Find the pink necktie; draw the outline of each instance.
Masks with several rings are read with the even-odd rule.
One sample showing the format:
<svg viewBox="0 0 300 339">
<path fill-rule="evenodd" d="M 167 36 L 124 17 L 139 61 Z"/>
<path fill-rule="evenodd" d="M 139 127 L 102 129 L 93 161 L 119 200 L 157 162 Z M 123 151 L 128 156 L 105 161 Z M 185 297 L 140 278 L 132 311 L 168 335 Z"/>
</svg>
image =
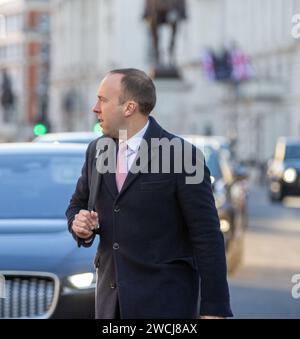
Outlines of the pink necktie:
<svg viewBox="0 0 300 339">
<path fill-rule="evenodd" d="M 120 192 L 124 183 L 128 173 L 127 160 L 127 146 L 126 142 L 121 142 L 119 145 L 119 149 L 117 159 L 116 178 L 116 182 L 119 193 Z"/>
</svg>

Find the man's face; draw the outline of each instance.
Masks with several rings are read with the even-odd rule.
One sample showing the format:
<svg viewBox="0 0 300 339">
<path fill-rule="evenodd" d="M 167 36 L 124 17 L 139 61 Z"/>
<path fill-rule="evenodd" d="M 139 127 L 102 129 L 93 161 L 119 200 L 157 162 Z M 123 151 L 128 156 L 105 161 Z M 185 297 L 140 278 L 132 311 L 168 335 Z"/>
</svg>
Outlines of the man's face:
<svg viewBox="0 0 300 339">
<path fill-rule="evenodd" d="M 124 109 L 123 106 L 125 105 L 120 105 L 119 100 L 121 96 L 122 92 L 121 85 L 122 74 L 108 74 L 102 81 L 99 88 L 98 93 L 98 99 L 92 111 L 96 114 L 101 126 L 104 135 L 115 138 L 118 138 L 119 134 L 119 130 L 125 129 L 125 118 L 123 113 Z"/>
</svg>

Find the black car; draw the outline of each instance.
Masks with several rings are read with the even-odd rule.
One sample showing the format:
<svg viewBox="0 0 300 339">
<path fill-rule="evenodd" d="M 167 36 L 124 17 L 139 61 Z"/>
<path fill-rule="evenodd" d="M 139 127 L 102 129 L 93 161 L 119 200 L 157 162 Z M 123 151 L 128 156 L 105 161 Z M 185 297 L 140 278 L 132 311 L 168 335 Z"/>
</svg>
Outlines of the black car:
<svg viewBox="0 0 300 339">
<path fill-rule="evenodd" d="M 94 300 L 95 274 L 93 264 L 93 258 L 96 252 L 97 242 L 90 248 L 78 248 L 67 229 L 67 224 L 64 213 L 74 190 L 85 158 L 86 145 L 29 144 L 0 144 L 0 274 L 5 276 L 6 299 L 0 299 L 0 318 L 94 318 Z"/>
<path fill-rule="evenodd" d="M 228 149 L 221 144 L 219 139 L 211 137 L 193 136 L 184 136 L 185 139 L 200 149 L 204 154 L 207 165 L 211 173 L 211 179 L 213 191 L 220 221 L 221 229 L 224 235 L 228 272 L 232 273 L 238 268 L 242 261 L 244 244 L 244 235 L 247 224 L 247 202 L 248 188 L 247 173 L 234 165 L 228 153 Z"/>
<path fill-rule="evenodd" d="M 102 132 L 64 132 L 60 133 L 49 133 L 42 135 L 39 136 L 34 139 L 33 142 L 42 143 L 71 143 L 88 144 L 95 139 L 96 139 L 101 136 L 102 136 Z"/>
<path fill-rule="evenodd" d="M 282 201 L 287 196 L 300 196 L 300 138 L 286 138 L 282 137 L 278 139 L 275 149 L 274 157 L 269 161 L 267 171 L 267 178 L 268 194 L 271 201 Z"/>
</svg>

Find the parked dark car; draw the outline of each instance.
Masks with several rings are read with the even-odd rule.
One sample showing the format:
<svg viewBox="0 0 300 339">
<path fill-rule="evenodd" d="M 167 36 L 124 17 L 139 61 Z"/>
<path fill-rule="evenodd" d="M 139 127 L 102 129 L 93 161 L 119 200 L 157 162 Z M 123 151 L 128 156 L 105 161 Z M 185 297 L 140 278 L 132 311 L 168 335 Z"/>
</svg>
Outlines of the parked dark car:
<svg viewBox="0 0 300 339">
<path fill-rule="evenodd" d="M 88 144 L 93 140 L 101 136 L 103 132 L 63 132 L 61 133 L 48 133 L 44 135 L 41 135 L 37 137 L 33 140 L 33 142 L 44 143 L 71 143 Z"/>
<path fill-rule="evenodd" d="M 189 136 L 188 135 L 183 137 L 197 147 L 204 153 L 206 163 L 211 173 L 211 178 L 214 195 L 220 221 L 221 229 L 224 235 L 225 243 L 228 272 L 232 273 L 238 268 L 242 261 L 244 246 L 244 235 L 247 224 L 247 194 L 248 190 L 247 183 L 247 173 L 239 169 L 231 162 L 231 158 L 228 153 L 229 151 L 218 138 L 197 136 L 193 135 Z"/>
<path fill-rule="evenodd" d="M 84 161 L 86 145 L 29 144 L 0 144 L 0 273 L 6 277 L 6 299 L 0 299 L 0 318 L 94 318 L 94 298 L 95 276 L 93 264 L 93 258 L 96 252 L 97 242 L 90 248 L 78 248 L 67 229 L 67 224 L 64 213 L 74 189 Z"/>
<path fill-rule="evenodd" d="M 273 158 L 269 161 L 267 171 L 267 180 L 268 194 L 271 201 L 282 201 L 287 196 L 300 196 L 300 138 L 280 137 L 277 142 Z"/>
</svg>

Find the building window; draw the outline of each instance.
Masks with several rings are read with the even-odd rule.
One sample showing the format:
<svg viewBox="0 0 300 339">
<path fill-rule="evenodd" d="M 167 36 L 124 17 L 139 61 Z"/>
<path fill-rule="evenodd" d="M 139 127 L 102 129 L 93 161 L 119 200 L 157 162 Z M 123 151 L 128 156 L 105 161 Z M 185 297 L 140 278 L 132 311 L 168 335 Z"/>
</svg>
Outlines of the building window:
<svg viewBox="0 0 300 339">
<path fill-rule="evenodd" d="M 0 38 L 5 38 L 6 36 L 6 17 L 4 15 L 0 14 Z"/>
<path fill-rule="evenodd" d="M 6 47 L 4 46 L 2 47 L 0 47 L 0 60 L 4 60 L 6 57 Z"/>
<path fill-rule="evenodd" d="M 18 15 L 12 15 L 8 16 L 6 22 L 7 34 L 13 33 L 17 33 L 22 31 L 23 29 L 23 22 L 21 14 L 16 14 Z"/>
<path fill-rule="evenodd" d="M 48 33 L 50 30 L 50 19 L 49 14 L 40 14 L 38 21 L 38 31 L 44 33 Z"/>
<path fill-rule="evenodd" d="M 20 44 L 11 44 L 9 45 L 8 45 L 0 47 L 0 60 L 3 61 L 10 61 L 22 58 L 22 45 Z"/>
</svg>

